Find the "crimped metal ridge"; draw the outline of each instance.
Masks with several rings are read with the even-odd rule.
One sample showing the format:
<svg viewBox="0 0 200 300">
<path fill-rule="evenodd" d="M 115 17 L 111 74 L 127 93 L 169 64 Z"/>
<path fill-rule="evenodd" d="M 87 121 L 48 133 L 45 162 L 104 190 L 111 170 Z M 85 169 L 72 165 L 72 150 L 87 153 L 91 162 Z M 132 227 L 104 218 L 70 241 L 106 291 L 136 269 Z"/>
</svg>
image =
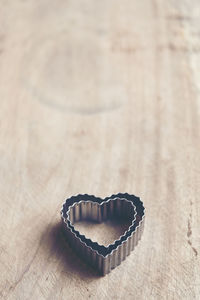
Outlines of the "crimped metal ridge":
<svg viewBox="0 0 200 300">
<path fill-rule="evenodd" d="M 89 199 L 95 202 L 102 203 L 100 202 L 105 201 L 109 199 L 119 198 L 123 198 L 128 199 L 134 203 L 135 204 L 137 213 L 136 222 L 135 221 L 133 228 L 130 230 L 134 230 L 138 229 L 136 228 L 142 225 L 139 224 L 143 221 L 144 216 L 144 212 L 145 210 L 142 201 L 137 197 L 133 195 L 118 193 L 120 194 L 113 195 L 110 197 L 105 198 L 104 200 L 100 198 L 96 197 L 95 197 L 92 195 L 85 194 L 83 195 L 80 194 L 76 196 L 72 196 L 71 198 L 67 199 L 65 203 L 63 204 L 63 208 L 61 212 L 61 214 L 62 218 L 66 218 L 66 212 L 68 209 L 68 207 L 76 202 L 81 201 L 86 201 Z M 79 232 L 75 230 L 73 226 L 71 227 L 69 220 L 67 220 L 68 224 L 67 223 L 68 226 L 72 228 L 73 231 L 80 237 L 82 237 Z M 118 245 L 120 244 L 118 239 L 116 242 L 115 246 L 117 246 L 116 244 L 118 243 Z M 111 251 L 112 249 L 112 245 L 113 244 L 109 245 Z M 87 240 L 88 243 L 91 240 Z M 65 215 L 64 217 L 64 213 L 65 211 Z M 98 245 L 97 242 L 96 245 Z"/>
<path fill-rule="evenodd" d="M 80 255 L 87 261 L 92 265 L 103 275 L 108 273 L 125 259 L 135 247 L 140 239 L 144 228 L 144 224 L 145 210 L 142 201 L 137 197 L 133 195 L 119 193 L 119 194 L 108 197 L 103 200 L 87 194 L 74 196 L 66 200 L 61 211 L 61 215 L 64 226 L 68 236 L 69 241 L 75 249 L 78 249 Z M 86 239 L 84 240 L 80 233 L 76 231 L 72 225 L 70 226 L 69 222 L 66 218 L 66 210 L 72 205 L 82 199 L 82 201 L 88 201 L 85 199 L 92 199 L 93 202 L 101 203 L 106 201 L 116 199 L 114 198 L 118 198 L 132 201 L 133 205 L 135 205 L 137 214 L 134 224 L 121 238 L 122 239 L 115 241 L 114 248 L 110 248 L 111 252 L 106 255 L 99 254 L 96 250 L 89 246 L 91 240 Z M 99 247 L 103 247 L 92 241 L 91 244 L 95 244 Z M 112 243 L 109 247 L 114 245 Z"/>
<path fill-rule="evenodd" d="M 123 203 L 123 201 L 124 201 L 131 204 L 134 213 L 130 216 L 129 217 L 131 221 L 131 224 L 125 232 L 117 239 L 111 244 L 109 244 L 109 246 L 100 245 L 100 244 L 96 242 L 96 243 L 98 246 L 102 246 L 106 248 L 108 248 L 115 245 L 115 242 L 119 241 L 120 242 L 123 237 L 129 232 L 134 223 L 135 222 L 137 213 L 136 214 L 136 209 L 132 202 L 124 198 L 119 198 L 117 197 L 113 199 L 109 199 L 105 201 L 102 201 L 100 204 L 96 203 L 100 206 L 107 204 L 112 201 L 119 200 Z M 72 230 L 76 236 L 77 237 L 79 238 L 78 234 L 89 242 L 94 243 L 90 238 L 86 238 L 85 235 L 81 235 L 74 227 L 72 224 L 69 214 L 70 213 L 70 209 L 74 207 L 76 205 L 78 205 L 86 203 L 93 203 L 94 205 L 94 202 L 88 201 L 78 201 L 80 202 L 76 202 L 71 206 L 70 206 L 66 213 L 66 217 L 68 218 L 64 218 L 64 221 L 68 226 L 69 225 Z M 108 216 L 105 218 L 100 217 L 99 213 L 97 218 L 94 218 L 95 221 L 100 222 L 101 222 L 108 219 Z M 82 218 L 79 220 L 90 219 L 92 218 L 87 218 L 87 217 L 86 218 Z M 66 223 L 67 220 L 70 223 L 68 224 Z M 100 253 L 97 254 L 101 255 Z M 108 215 L 107 212 L 106 215 Z M 114 206 L 113 209 L 114 211 Z M 128 219 L 128 216 L 127 217 Z"/>
</svg>

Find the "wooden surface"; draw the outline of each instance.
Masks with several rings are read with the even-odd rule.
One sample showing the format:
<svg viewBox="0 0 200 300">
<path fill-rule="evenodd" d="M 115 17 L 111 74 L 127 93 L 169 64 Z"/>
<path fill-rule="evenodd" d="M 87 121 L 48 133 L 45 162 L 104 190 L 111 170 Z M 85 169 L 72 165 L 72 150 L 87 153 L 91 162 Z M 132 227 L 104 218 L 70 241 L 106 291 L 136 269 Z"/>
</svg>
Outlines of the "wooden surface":
<svg viewBox="0 0 200 300">
<path fill-rule="evenodd" d="M 0 0 L 0 7 L 0 182 L 0 299 L 141 299 L 200 299 L 200 200 L 200 51 L 200 1 L 113 0 L 109 1 L 68 1 Z M 87 193 L 104 197 L 119 192 L 129 192 L 140 196 L 146 207 L 146 220 L 144 234 L 138 246 L 122 265 L 104 277 L 100 277 L 79 259 L 61 238 L 59 213 L 63 200 L 72 194 Z M 102 234 L 107 235 L 107 230 L 103 229 Z"/>
</svg>

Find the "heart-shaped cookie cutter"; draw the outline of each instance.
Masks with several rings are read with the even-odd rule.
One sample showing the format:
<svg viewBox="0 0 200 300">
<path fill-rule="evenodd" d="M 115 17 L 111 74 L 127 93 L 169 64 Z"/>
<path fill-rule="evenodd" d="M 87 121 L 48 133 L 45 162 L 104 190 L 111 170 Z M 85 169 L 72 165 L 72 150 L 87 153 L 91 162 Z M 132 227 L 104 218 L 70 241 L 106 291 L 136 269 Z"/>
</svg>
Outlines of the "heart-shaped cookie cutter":
<svg viewBox="0 0 200 300">
<path fill-rule="evenodd" d="M 103 275 L 108 273 L 122 262 L 127 257 L 137 244 L 141 237 L 144 228 L 145 210 L 142 201 L 137 197 L 133 195 L 119 193 L 119 194 L 103 199 L 87 194 L 74 196 L 66 200 L 66 201 L 63 205 L 61 212 L 61 216 L 64 228 L 69 242 L 79 255 L 83 257 L 88 263 L 94 267 Z M 95 242 L 87 238 L 74 228 L 73 223 L 77 221 L 88 219 L 101 222 L 106 220 L 113 216 L 127 219 L 131 223 L 129 227 L 121 237 L 106 247 Z"/>
</svg>

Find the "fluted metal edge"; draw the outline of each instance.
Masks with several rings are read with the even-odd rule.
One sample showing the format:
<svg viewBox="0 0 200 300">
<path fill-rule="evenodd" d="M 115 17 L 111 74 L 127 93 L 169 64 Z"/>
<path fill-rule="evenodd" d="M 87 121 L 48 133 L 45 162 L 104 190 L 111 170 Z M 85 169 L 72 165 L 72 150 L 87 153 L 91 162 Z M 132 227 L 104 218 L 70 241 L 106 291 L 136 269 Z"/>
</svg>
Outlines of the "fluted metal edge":
<svg viewBox="0 0 200 300">
<path fill-rule="evenodd" d="M 74 196 L 66 200 L 61 211 L 61 216 L 64 227 L 67 233 L 68 239 L 71 244 L 88 263 L 94 267 L 103 275 L 108 273 L 122 262 L 130 253 L 135 247 L 140 239 L 144 229 L 145 209 L 141 200 L 137 197 L 133 195 L 119 193 L 119 194 L 108 197 L 103 200 L 87 194 Z M 73 198 L 75 202 L 74 204 L 77 203 L 75 200 L 82 197 L 87 198 L 93 197 L 99 201 L 104 202 L 113 200 L 117 198 L 124 199 L 128 202 L 127 198 L 132 199 L 132 203 L 136 198 L 137 200 L 136 206 L 140 205 L 140 209 L 141 215 L 134 214 L 134 222 L 137 224 L 130 233 L 130 229 L 123 235 L 121 237 L 119 245 L 108 254 L 104 256 L 95 250 L 82 240 L 77 234 L 74 229 L 73 225 L 69 225 L 68 219 L 66 223 L 66 219 L 64 213 L 64 206 L 68 200 Z M 124 238 L 124 240 L 121 239 Z M 101 245 L 98 246 L 101 247 Z"/>
<path fill-rule="evenodd" d="M 114 245 L 116 242 L 121 240 L 130 230 L 134 223 L 135 222 L 137 213 L 136 214 L 136 209 L 132 202 L 131 201 L 124 198 L 119 198 L 117 197 L 113 199 L 109 199 L 105 201 L 103 201 L 99 204 L 97 205 L 101 206 L 107 204 L 112 201 L 118 200 L 127 202 L 131 204 L 134 210 L 134 213 L 131 219 L 131 224 L 125 232 L 117 239 L 111 244 L 110 244 L 107 246 L 101 245 L 98 243 L 96 243 L 100 246 L 104 246 L 105 248 L 109 248 L 110 246 L 114 246 Z M 65 222 L 67 226 L 71 227 L 72 230 L 77 237 L 77 232 L 72 224 L 72 223 L 69 216 L 69 210 L 76 205 L 80 205 L 82 203 L 94 203 L 90 201 L 85 201 L 81 200 L 83 201 L 76 202 L 71 206 L 69 208 L 66 213 L 67 218 L 63 217 L 64 221 Z M 99 214 L 97 219 L 94 219 L 99 222 L 103 222 L 101 221 L 106 220 L 109 218 L 106 218 L 102 220 L 101 217 L 99 219 Z M 88 240 L 88 242 L 94 242 L 89 238 L 87 238 L 83 235 L 81 236 Z M 67 220 L 70 223 L 68 224 L 67 225 Z"/>
</svg>

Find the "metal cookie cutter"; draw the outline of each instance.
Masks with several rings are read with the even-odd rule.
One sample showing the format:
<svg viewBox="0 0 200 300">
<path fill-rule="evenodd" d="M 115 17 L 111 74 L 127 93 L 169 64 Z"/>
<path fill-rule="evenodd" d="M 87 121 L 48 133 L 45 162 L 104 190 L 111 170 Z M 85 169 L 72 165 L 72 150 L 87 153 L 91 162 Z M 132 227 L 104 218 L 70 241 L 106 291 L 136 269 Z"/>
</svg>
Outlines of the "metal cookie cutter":
<svg viewBox="0 0 200 300">
<path fill-rule="evenodd" d="M 74 196 L 66 200 L 62 207 L 61 214 L 64 229 L 67 235 L 67 238 L 70 244 L 83 259 L 98 270 L 100 274 L 104 275 L 108 273 L 122 262 L 127 257 L 137 244 L 141 237 L 144 227 L 145 210 L 142 201 L 137 197 L 133 195 L 119 193 L 119 194 L 103 199 L 87 194 Z M 129 224 L 128 230 L 113 243 L 107 246 L 101 245 L 87 238 L 74 228 L 74 223 L 83 220 L 91 220 L 101 222 L 113 217 L 125 218 Z"/>
</svg>

